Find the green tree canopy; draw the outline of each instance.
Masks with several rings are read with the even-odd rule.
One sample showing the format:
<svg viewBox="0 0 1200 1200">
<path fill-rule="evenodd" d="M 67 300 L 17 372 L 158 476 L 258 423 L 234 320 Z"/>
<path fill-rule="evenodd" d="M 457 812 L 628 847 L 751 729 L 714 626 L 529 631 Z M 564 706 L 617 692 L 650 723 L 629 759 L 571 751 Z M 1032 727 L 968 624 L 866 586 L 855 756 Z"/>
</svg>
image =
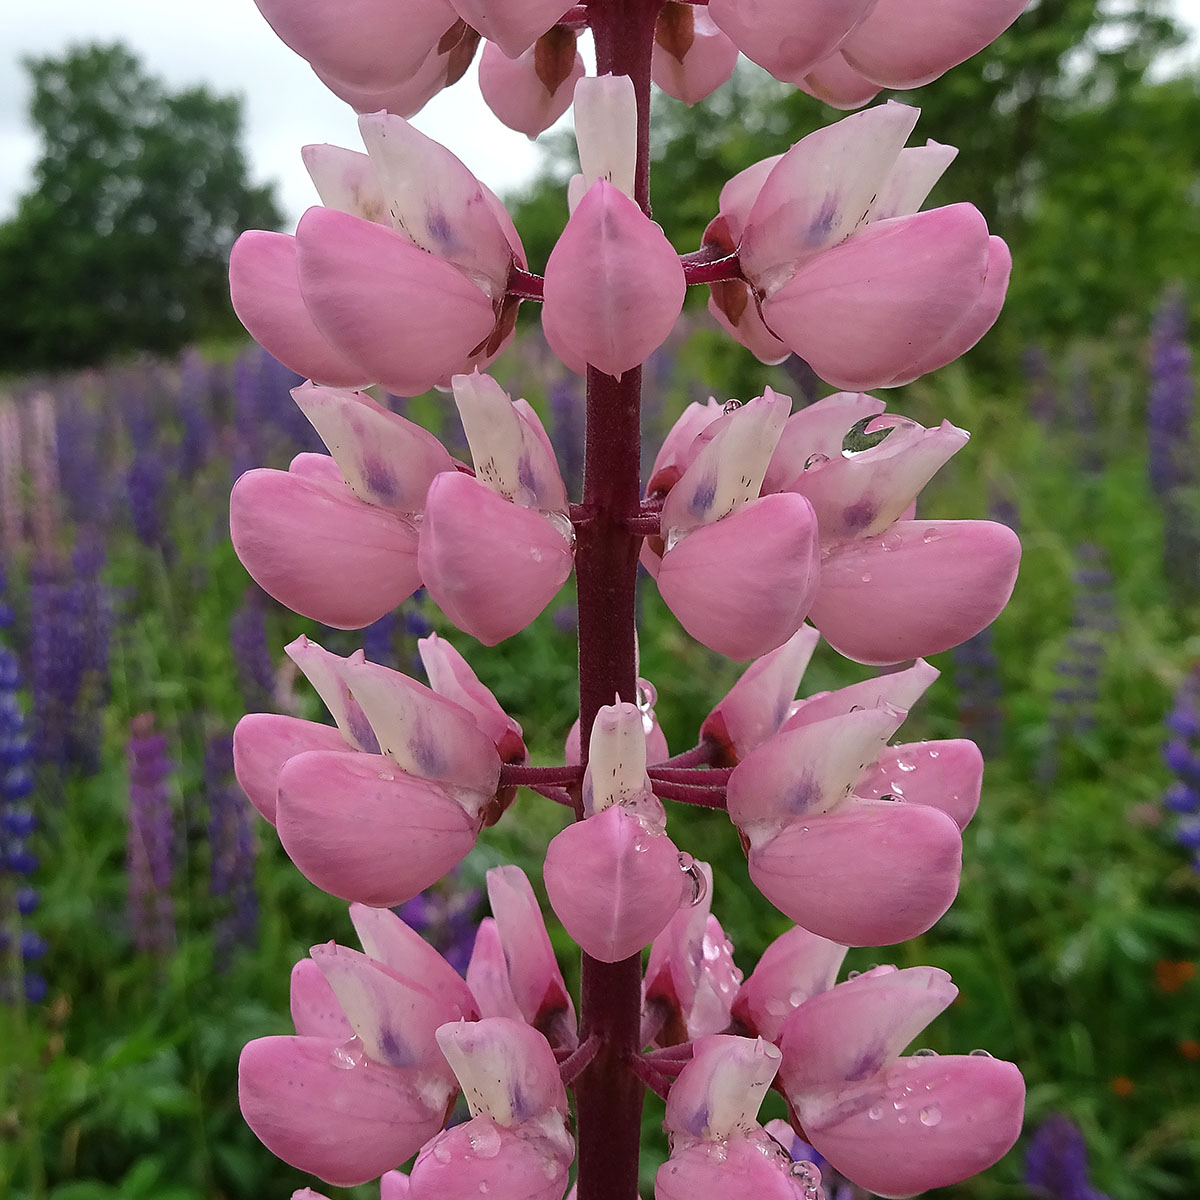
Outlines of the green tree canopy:
<svg viewBox="0 0 1200 1200">
<path fill-rule="evenodd" d="M 93 363 L 132 350 L 170 351 L 197 337 L 234 327 L 225 278 L 229 250 L 239 231 L 249 227 L 277 228 L 283 218 L 269 186 L 251 186 L 241 146 L 242 114 L 240 98 L 216 95 L 201 86 L 172 93 L 123 45 L 89 45 L 71 49 L 62 56 L 25 60 L 34 90 L 29 113 L 43 143 L 31 189 L 20 201 L 15 217 L 0 228 L 0 365 L 10 368 L 69 366 Z"/>
</svg>

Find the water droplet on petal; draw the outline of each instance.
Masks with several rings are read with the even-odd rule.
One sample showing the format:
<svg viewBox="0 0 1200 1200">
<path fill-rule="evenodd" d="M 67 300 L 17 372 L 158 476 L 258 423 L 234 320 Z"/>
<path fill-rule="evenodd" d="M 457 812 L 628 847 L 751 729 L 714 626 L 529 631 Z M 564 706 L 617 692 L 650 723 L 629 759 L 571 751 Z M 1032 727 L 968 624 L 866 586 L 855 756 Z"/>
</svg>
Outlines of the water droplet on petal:
<svg viewBox="0 0 1200 1200">
<path fill-rule="evenodd" d="M 548 521 L 564 538 L 572 547 L 575 542 L 575 530 L 568 514 L 560 511 L 552 510 L 538 510 Z"/>
<path fill-rule="evenodd" d="M 641 711 L 646 712 L 653 708 L 657 701 L 658 695 L 654 686 L 647 680 L 641 678 L 637 679 L 636 697 L 636 705 Z"/>
<path fill-rule="evenodd" d="M 807 458 L 804 464 L 804 470 L 808 470 L 821 465 L 829 461 L 829 456 L 822 453 L 814 453 Z"/>
<path fill-rule="evenodd" d="M 483 1123 L 469 1133 L 469 1142 L 472 1152 L 476 1157 L 485 1158 L 493 1158 L 497 1156 L 502 1146 L 502 1139 L 499 1130 L 493 1125 L 489 1123 Z"/>
<path fill-rule="evenodd" d="M 942 1116 L 941 1110 L 936 1106 L 931 1105 L 922 1109 L 919 1114 L 919 1118 L 922 1124 L 929 1127 L 933 1127 L 940 1123 Z"/>
<path fill-rule="evenodd" d="M 883 1112 L 882 1106 L 878 1105 L 870 1106 L 870 1108 L 867 1115 L 870 1120 L 877 1121 L 882 1118 Z"/>
<path fill-rule="evenodd" d="M 931 760 L 935 760 L 940 757 L 940 752 L 935 749 L 930 749 L 928 752 L 928 756 Z"/>
<path fill-rule="evenodd" d="M 722 412 L 727 415 L 737 411 L 743 406 L 743 402 L 736 399 L 731 399 L 722 404 Z"/>
<path fill-rule="evenodd" d="M 898 1123 L 902 1125 L 908 1123 L 908 1117 L 906 1113 L 900 1113 L 897 1117 Z"/>
<path fill-rule="evenodd" d="M 882 548 L 886 551 L 891 551 L 900 548 L 903 543 L 902 536 L 896 532 L 889 532 L 882 537 L 881 542 Z"/>
<path fill-rule="evenodd" d="M 707 894 L 707 879 L 691 855 L 686 852 L 681 852 L 679 856 L 680 869 L 688 878 L 690 889 L 690 895 L 685 895 L 685 902 L 692 906 L 700 904 L 705 898 Z"/>
<path fill-rule="evenodd" d="M 395 777 L 394 773 L 388 772 L 380 772 L 378 777 L 382 780 L 387 781 L 394 781 Z"/>
<path fill-rule="evenodd" d="M 991 1058 L 993 1057 L 991 1053 L 985 1049 L 977 1048 L 970 1051 L 970 1056 L 975 1057 L 982 1057 Z"/>
<path fill-rule="evenodd" d="M 435 1146 L 432 1152 L 434 1158 L 438 1161 L 444 1164 L 450 1162 L 452 1156 L 450 1149 L 444 1141 L 439 1141 Z"/>
<path fill-rule="evenodd" d="M 865 584 L 866 583 L 870 583 L 872 579 L 872 574 L 869 572 L 864 572 L 861 577 L 861 582 Z"/>
<path fill-rule="evenodd" d="M 333 1065 L 339 1069 L 348 1070 L 361 1065 L 366 1059 L 366 1053 L 362 1042 L 356 1035 L 345 1042 L 335 1047 L 331 1056 Z"/>
<path fill-rule="evenodd" d="M 929 528 L 925 530 L 922 539 L 924 543 L 928 544 L 940 539 L 941 535 L 936 528 Z"/>
<path fill-rule="evenodd" d="M 934 1050 L 926 1048 L 921 1048 L 913 1052 L 913 1057 L 936 1057 L 938 1053 Z"/>
</svg>

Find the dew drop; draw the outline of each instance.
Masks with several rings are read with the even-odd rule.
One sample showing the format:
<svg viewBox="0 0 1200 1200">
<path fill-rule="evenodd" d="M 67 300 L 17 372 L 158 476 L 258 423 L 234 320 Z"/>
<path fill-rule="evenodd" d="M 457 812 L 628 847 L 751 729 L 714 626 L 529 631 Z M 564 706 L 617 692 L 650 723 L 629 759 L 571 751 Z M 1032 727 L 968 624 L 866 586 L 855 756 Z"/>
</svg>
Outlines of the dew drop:
<svg viewBox="0 0 1200 1200">
<path fill-rule="evenodd" d="M 978 1048 L 970 1050 L 970 1056 L 975 1057 L 993 1058 L 991 1053 L 985 1049 Z"/>
<path fill-rule="evenodd" d="M 897 1118 L 898 1123 L 902 1125 L 907 1124 L 908 1120 L 908 1115 L 904 1113 L 900 1113 Z"/>
<path fill-rule="evenodd" d="M 861 583 L 870 583 L 872 579 L 872 574 L 869 572 L 864 572 L 861 577 Z"/>
<path fill-rule="evenodd" d="M 857 970 L 852 970 L 847 973 L 847 980 L 853 980 L 858 978 L 862 973 L 861 971 Z"/>
<path fill-rule="evenodd" d="M 882 537 L 881 544 L 884 551 L 891 551 L 899 548 L 903 545 L 903 540 L 900 534 L 896 532 L 889 532 Z"/>
<path fill-rule="evenodd" d="M 335 1047 L 331 1055 L 332 1064 L 337 1068 L 343 1070 L 350 1070 L 361 1065 L 366 1059 L 366 1054 L 362 1042 L 357 1036 L 353 1036 L 347 1041 Z"/>
<path fill-rule="evenodd" d="M 788 998 L 788 1004 L 793 1008 L 797 1008 L 806 1001 L 810 997 L 802 990 L 799 989 L 792 991 Z"/>
<path fill-rule="evenodd" d="M 482 1181 L 479 1186 L 479 1190 L 481 1194 L 486 1194 L 490 1190 L 489 1185 L 486 1181 Z"/>
<path fill-rule="evenodd" d="M 644 714 L 652 709 L 657 702 L 658 694 L 653 684 L 643 678 L 638 678 L 636 692 L 636 705 Z"/>
<path fill-rule="evenodd" d="M 939 1124 L 942 1118 L 941 1110 L 936 1106 L 931 1105 L 920 1110 L 919 1117 L 922 1124 L 929 1127 L 933 1127 Z"/>
<path fill-rule="evenodd" d="M 940 539 L 941 535 L 936 528 L 927 528 L 924 532 L 922 540 L 927 544 L 934 542 Z"/>
<path fill-rule="evenodd" d="M 470 1133 L 469 1142 L 472 1152 L 476 1157 L 489 1159 L 495 1157 L 499 1154 L 502 1144 L 501 1134 L 493 1125 L 484 1123 Z"/>
<path fill-rule="evenodd" d="M 936 1051 L 928 1048 L 921 1048 L 913 1052 L 913 1057 L 936 1057 L 938 1056 Z"/>
<path fill-rule="evenodd" d="M 690 896 L 686 897 L 686 903 L 693 907 L 701 903 L 707 895 L 707 879 L 691 855 L 685 852 L 681 852 L 679 858 L 680 869 L 688 878 L 690 886 Z"/>
<path fill-rule="evenodd" d="M 732 399 L 725 402 L 722 407 L 722 412 L 727 415 L 738 411 L 743 405 L 742 401 L 736 399 Z"/>
<path fill-rule="evenodd" d="M 928 750 L 928 756 L 931 760 L 935 760 L 939 758 L 940 754 L 939 750 L 933 749 Z"/>
<path fill-rule="evenodd" d="M 440 1141 L 435 1146 L 432 1152 L 435 1159 L 444 1164 L 450 1162 L 452 1156 L 450 1149 L 444 1141 Z"/>
<path fill-rule="evenodd" d="M 877 1121 L 881 1119 L 883 1114 L 882 1106 L 878 1105 L 873 1105 L 868 1111 L 868 1118 L 873 1121 Z"/>
<path fill-rule="evenodd" d="M 804 470 L 808 470 L 825 463 L 829 461 L 829 456 L 822 453 L 814 453 L 807 458 L 804 464 Z"/>
<path fill-rule="evenodd" d="M 567 542 L 573 546 L 575 542 L 575 530 L 568 514 L 557 510 L 538 510 L 564 538 Z"/>
<path fill-rule="evenodd" d="M 388 772 L 380 772 L 378 777 L 382 780 L 387 781 L 394 781 L 395 777 L 394 773 Z"/>
</svg>

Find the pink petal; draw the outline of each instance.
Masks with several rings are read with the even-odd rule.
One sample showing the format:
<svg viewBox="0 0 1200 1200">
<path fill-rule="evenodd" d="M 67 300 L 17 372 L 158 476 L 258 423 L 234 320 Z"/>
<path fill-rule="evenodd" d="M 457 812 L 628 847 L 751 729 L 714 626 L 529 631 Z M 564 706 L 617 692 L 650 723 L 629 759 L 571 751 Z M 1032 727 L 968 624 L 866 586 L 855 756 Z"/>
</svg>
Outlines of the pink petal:
<svg viewBox="0 0 1200 1200">
<path fill-rule="evenodd" d="M 407 773 L 445 785 L 474 817 L 491 798 L 499 782 L 500 761 L 493 741 L 479 729 L 472 713 L 400 672 L 354 657 L 344 667 L 344 678 L 377 735 L 382 752 Z"/>
<path fill-rule="evenodd" d="M 765 324 L 757 301 L 748 285 L 740 280 L 728 280 L 710 285 L 709 311 L 720 326 L 764 364 L 772 365 L 783 362 L 792 352 Z"/>
<path fill-rule="evenodd" d="M 359 117 L 359 129 L 388 201 L 393 227 L 419 248 L 456 267 L 495 303 L 503 295 L 513 260 L 512 249 L 481 183 L 453 153 L 409 124 L 405 119 L 384 111 Z"/>
<path fill-rule="evenodd" d="M 302 295 L 316 325 L 333 345 L 365 366 L 371 376 L 396 395 L 417 395 L 467 367 L 474 353 L 490 336 L 497 320 L 488 296 L 459 270 L 441 258 L 420 249 L 401 234 L 331 209 L 312 208 L 303 216 L 296 231 Z"/>
<path fill-rule="evenodd" d="M 316 691 L 331 714 L 343 737 L 352 747 L 374 754 L 379 752 L 378 740 L 357 700 L 351 695 L 345 676 L 345 667 L 353 659 L 365 657 L 360 649 L 346 659 L 325 650 L 306 636 L 302 635 L 285 646 L 285 652 L 296 665 Z"/>
<path fill-rule="evenodd" d="M 552 1047 L 543 1035 L 523 1021 L 504 1018 L 484 1018 L 477 1021 L 459 1021 L 442 1025 L 436 1033 L 437 1043 L 461 1085 L 473 1116 L 485 1115 L 502 1127 L 510 1130 L 546 1114 L 566 1115 L 567 1097 Z"/>
<path fill-rule="evenodd" d="M 549 603 L 570 574 L 573 558 L 571 542 L 546 516 L 510 503 L 470 476 L 446 474 L 438 477 L 429 490 L 421 533 L 418 561 L 423 580 L 432 597 L 454 624 L 487 645 L 493 645 L 527 627 Z"/>
<path fill-rule="evenodd" d="M 963 642 L 988 625 L 1003 609 L 1015 584 L 1021 545 L 1012 530 L 1000 523 L 977 521 L 923 522 L 898 521 L 883 538 L 865 539 L 841 547 L 822 562 L 821 586 L 811 610 L 811 619 L 834 648 L 858 662 L 888 664 L 943 651 Z"/>
<path fill-rule="evenodd" d="M 816 1149 L 855 1183 L 883 1197 L 904 1197 L 957 1183 L 993 1165 L 1012 1147 L 1020 1133 L 1024 1114 L 1025 1087 L 1019 1071 L 1013 1064 L 985 1056 L 945 1056 L 901 1060 L 880 1080 L 871 1080 L 819 1099 L 803 1100 L 797 1107 L 806 1132 Z"/>
<path fill-rule="evenodd" d="M 854 30 L 843 46 L 843 52 L 854 69 L 883 86 L 896 89 L 918 88 L 982 50 L 999 36 L 1025 8 L 1028 0 L 930 0 L 916 8 L 905 0 L 878 0 L 864 21 Z"/>
<path fill-rule="evenodd" d="M 757 499 L 729 517 L 690 532 L 665 553 L 657 580 L 661 595 L 686 630 L 710 649 L 738 660 L 757 657 L 785 643 L 802 625 L 819 581 L 815 518 L 807 501 L 796 495 L 775 495 Z"/>
<path fill-rule="evenodd" d="M 728 765 L 734 765 L 778 730 L 787 717 L 801 679 L 819 640 L 819 634 L 810 626 L 804 626 L 781 646 L 753 662 L 705 719 L 700 730 L 701 740 L 716 741 L 723 749 L 723 761 Z"/>
<path fill-rule="evenodd" d="M 885 412 L 886 403 L 864 393 L 852 392 L 838 392 L 792 414 L 788 419 L 765 476 L 762 493 L 790 490 L 791 483 L 806 470 L 813 469 L 823 462 L 841 455 L 845 437 L 858 422 Z"/>
<path fill-rule="evenodd" d="M 841 109 L 854 109 L 866 104 L 878 94 L 880 87 L 853 69 L 840 52 L 835 52 L 814 65 L 802 80 L 796 81 L 799 88 L 811 96 L 833 107 Z"/>
<path fill-rule="evenodd" d="M 419 980 L 424 988 L 440 999 L 445 1008 L 469 1015 L 478 1008 L 470 990 L 459 975 L 440 954 L 392 911 L 353 903 L 350 907 L 350 916 L 356 932 L 366 954 L 399 974 Z"/>
<path fill-rule="evenodd" d="M 637 953 L 663 930 L 682 904 L 687 880 L 680 866 L 679 851 L 663 830 L 649 825 L 618 803 L 582 821 L 567 826 L 548 845 L 543 873 L 550 903 L 566 930 L 585 952 L 602 962 L 617 962 Z"/>
<path fill-rule="evenodd" d="M 794 705 L 783 728 L 788 730 L 846 715 L 860 709 L 876 709 L 889 708 L 896 711 L 901 721 L 942 672 L 927 662 L 919 660 L 910 667 L 885 673 L 833 691 L 812 696 Z"/>
<path fill-rule="evenodd" d="M 290 1011 L 297 1034 L 303 1037 L 321 1037 L 342 1043 L 354 1036 L 354 1031 L 320 968 L 311 958 L 304 958 L 295 964 L 290 976 Z"/>
<path fill-rule="evenodd" d="M 741 986 L 732 1009 L 734 1018 L 751 1031 L 769 1041 L 777 1042 L 785 1021 L 792 1012 L 811 998 L 832 988 L 847 951 L 846 947 L 796 926 L 773 941 L 764 952 L 754 970 Z"/>
<path fill-rule="evenodd" d="M 575 34 L 564 28 L 556 27 L 544 35 L 535 45 L 515 59 L 511 59 L 493 42 L 485 43 L 479 66 L 479 87 L 485 101 L 494 114 L 503 124 L 533 139 L 552 125 L 570 108 L 575 86 L 585 74 L 585 65 L 577 50 Z"/>
<path fill-rule="evenodd" d="M 756 847 L 775 836 L 784 825 L 840 807 L 866 765 L 872 762 L 904 719 L 905 712 L 891 707 L 865 708 L 777 733 L 749 754 L 733 771 L 727 785 L 728 816 Z"/>
<path fill-rule="evenodd" d="M 806 360 L 820 376 L 839 388 L 858 391 L 887 384 L 915 358 L 919 359 L 962 322 L 962 314 L 977 302 L 984 287 L 989 255 L 987 226 L 981 214 L 970 205 L 960 204 L 872 224 L 853 237 L 802 265 L 788 283 L 763 302 L 763 316 L 773 332 Z"/>
<path fill-rule="evenodd" d="M 945 971 L 930 967 L 917 967 L 885 973 L 870 972 L 818 994 L 798 1007 L 785 1019 L 780 1046 L 785 1056 L 780 1078 L 788 1095 L 864 1080 L 877 1074 L 894 1059 L 957 997 L 958 991 Z"/>
<path fill-rule="evenodd" d="M 882 533 L 902 516 L 928 481 L 969 440 L 969 434 L 945 421 L 940 427 L 928 430 L 909 420 L 885 414 L 865 426 L 867 434 L 891 427 L 891 432 L 876 446 L 849 454 L 843 452 L 802 472 L 788 487 L 809 499 L 816 513 L 823 545 L 834 545 L 849 538 Z"/>
<path fill-rule="evenodd" d="M 962 321 L 914 362 L 909 364 L 890 381 L 888 386 L 896 386 L 909 382 L 954 360 L 972 348 L 990 329 L 999 315 L 1006 297 L 1012 262 L 1007 245 L 1000 238 L 993 236 L 989 239 L 989 256 L 984 287 L 975 303 L 967 312 Z"/>
<path fill-rule="evenodd" d="M 587 364 L 616 377 L 643 362 L 668 337 L 680 313 L 687 284 L 677 255 L 661 230 L 629 198 L 602 179 L 591 187 L 569 220 L 546 264 L 542 327 L 554 353 L 579 374 Z"/>
<path fill-rule="evenodd" d="M 871 219 L 875 221 L 913 214 L 918 211 L 931 191 L 958 154 L 957 148 L 927 140 L 926 145 L 909 147 L 902 150 L 893 169 L 873 206 Z"/>
<path fill-rule="evenodd" d="M 480 681 L 462 655 L 445 639 L 433 633 L 417 642 L 418 651 L 432 690 L 470 712 L 478 727 L 494 744 L 502 762 L 523 762 L 528 757 L 520 724 L 503 710 L 492 692 Z"/>
<path fill-rule="evenodd" d="M 603 179 L 627 197 L 632 197 L 634 191 L 637 151 L 637 101 L 632 80 L 628 75 L 606 73 L 585 78 L 577 85 L 574 97 L 574 122 L 581 172 L 568 191 L 569 209 L 573 214 L 583 196 L 598 180 Z"/>
<path fill-rule="evenodd" d="M 855 794 L 865 798 L 875 798 L 890 794 L 910 804 L 925 804 L 944 811 L 961 829 L 965 829 L 977 809 L 980 798 L 984 764 L 978 745 L 966 739 L 955 739 L 924 742 L 888 747 L 855 785 Z"/>
<path fill-rule="evenodd" d="M 387 202 L 376 170 L 367 154 L 329 144 L 309 144 L 301 149 L 303 162 L 324 207 L 337 209 L 363 219 L 387 226 L 391 224 Z"/>
<path fill-rule="evenodd" d="M 466 973 L 467 983 L 478 1002 L 481 1015 L 485 1017 L 498 1016 L 521 1020 L 523 1016 L 512 990 L 507 964 L 496 921 L 489 917 L 483 919 L 478 927 Z"/>
<path fill-rule="evenodd" d="M 843 241 L 862 226 L 916 122 L 920 110 L 891 102 L 845 118 L 810 134 L 787 150 L 764 182 L 748 216 L 739 247 L 739 259 L 746 278 L 769 297 L 794 274 L 797 266 Z"/>
<path fill-rule="evenodd" d="M 770 841 L 750 853 L 750 875 L 756 886 L 780 911 L 813 932 L 846 945 L 888 945 L 926 933 L 948 909 L 957 892 L 961 862 L 961 836 L 955 823 L 943 813 L 930 807 L 861 800 L 838 811 L 798 819 Z"/>
<path fill-rule="evenodd" d="M 693 105 L 705 99 L 730 78 L 738 59 L 738 49 L 724 32 L 718 28 L 704 8 L 670 3 L 661 10 L 658 17 L 652 61 L 652 79 L 663 91 L 686 104 Z"/>
<path fill-rule="evenodd" d="M 230 529 L 234 548 L 246 569 L 265 591 L 294 611 L 337 628 L 362 628 L 390 611 L 419 588 L 416 529 L 394 514 L 356 499 L 347 487 L 270 469 L 254 469 L 239 476 L 230 498 Z"/>
<path fill-rule="evenodd" d="M 452 0 L 453 5 L 463 19 L 489 41 L 497 43 L 509 58 L 516 59 L 530 48 L 536 40 L 558 22 L 567 10 L 561 0 Z"/>
<path fill-rule="evenodd" d="M 336 6 L 309 0 L 254 0 L 259 9 L 281 40 L 299 55 L 342 80 L 366 89 L 384 88 L 417 69 L 423 57 L 454 22 L 457 16 L 446 0 L 340 0 Z"/>
<path fill-rule="evenodd" d="M 371 1061 L 352 1047 L 344 1049 L 331 1039 L 300 1037 L 269 1037 L 250 1042 L 242 1052 L 239 1064 L 239 1101 L 244 1119 L 269 1150 L 287 1163 L 337 1186 L 353 1186 L 372 1180 L 412 1155 L 442 1126 L 450 1092 L 430 1089 L 429 1102 L 407 1074 Z"/>
<path fill-rule="evenodd" d="M 303 376 L 331 385 L 347 387 L 361 386 L 372 382 L 369 370 L 332 344 L 316 327 L 301 295 L 296 240 L 290 235 L 258 230 L 244 232 L 235 242 L 230 255 L 230 295 L 236 315 L 254 339 L 285 365 Z"/>
<path fill-rule="evenodd" d="M 740 243 L 748 217 L 764 184 L 783 157 L 781 153 L 756 162 L 733 176 L 724 184 L 719 195 L 719 220 L 724 222 L 724 230 L 728 237 L 728 247 L 730 251 Z M 710 225 L 710 231 L 716 231 Z"/>
<path fill-rule="evenodd" d="M 294 456 L 288 466 L 288 473 L 317 481 L 324 481 L 345 486 L 345 480 L 335 461 L 329 453 L 301 452 Z"/>
<path fill-rule="evenodd" d="M 669 1133 L 715 1141 L 735 1136 L 753 1125 L 763 1098 L 780 1067 L 781 1053 L 775 1046 L 763 1040 L 725 1035 L 714 1035 L 698 1039 L 693 1045 L 691 1059 L 678 1075 L 667 1099 L 664 1126 Z"/>
<path fill-rule="evenodd" d="M 655 459 L 647 486 L 647 495 L 669 492 L 699 451 L 696 441 L 701 432 L 722 415 L 724 407 L 711 397 L 706 404 L 690 403 L 668 432 Z"/>
<path fill-rule="evenodd" d="M 369 1059 L 395 1068 L 418 1069 L 428 1077 L 447 1075 L 451 1074 L 435 1040 L 436 1029 L 447 1021 L 461 1019 L 468 1015 L 456 1006 L 448 1006 L 422 985 L 422 981 L 402 975 L 356 951 L 330 943 L 312 948 L 311 956 L 325 976 Z M 478 1015 L 473 1003 L 468 1013 L 472 1018 Z"/>
<path fill-rule="evenodd" d="M 252 713 L 241 718 L 235 728 L 233 739 L 234 770 L 237 780 L 250 801 L 262 816 L 274 826 L 276 815 L 276 796 L 279 772 L 286 761 L 295 755 L 310 750 L 345 750 L 348 742 L 337 729 L 326 725 L 280 714 Z"/>
<path fill-rule="evenodd" d="M 386 111 L 405 118 L 413 117 L 427 102 L 451 84 L 457 81 L 469 66 L 478 44 L 478 35 L 471 31 L 466 31 L 446 52 L 439 52 L 439 45 L 434 45 L 411 74 L 398 78 L 379 88 L 364 88 L 342 81 L 313 63 L 313 72 L 324 86 L 360 114 Z"/>
<path fill-rule="evenodd" d="M 360 499 L 403 515 L 421 512 L 430 481 L 440 472 L 455 470 L 454 461 L 436 438 L 414 423 L 390 411 L 362 392 L 320 387 L 307 383 L 291 392 L 296 403 L 324 441 L 351 491 Z"/>
<path fill-rule="evenodd" d="M 410 1185 L 408 1176 L 399 1171 L 389 1171 L 380 1178 L 380 1200 L 409 1200 L 410 1194 Z"/>
<path fill-rule="evenodd" d="M 545 1034 L 556 1047 L 576 1045 L 574 1007 L 556 960 L 539 906 L 528 879 L 518 866 L 502 866 L 487 871 L 487 892 L 508 966 L 512 990 L 525 1021 Z"/>
<path fill-rule="evenodd" d="M 655 1178 L 655 1200 L 728 1200 L 732 1197 L 752 1197 L 756 1200 L 803 1200 L 817 1194 L 807 1184 L 814 1176 L 796 1173 L 786 1154 L 757 1127 L 750 1136 L 735 1136 L 724 1142 L 694 1140 L 676 1145 L 670 1157 L 659 1169 Z"/>
<path fill-rule="evenodd" d="M 390 758 L 365 753 L 316 751 L 290 758 L 280 775 L 277 816 L 280 838 L 289 856 L 309 881 L 330 894 L 377 907 L 391 907 L 404 903 L 438 880 L 462 860 L 473 846 L 480 826 L 441 786 L 405 775 Z"/>
<path fill-rule="evenodd" d="M 834 51 L 846 36 L 872 7 L 873 0 L 759 0 L 751 4 L 743 0 L 710 0 L 709 14 L 717 25 L 728 34 L 740 51 L 781 80 L 796 83 L 818 62 Z"/>
</svg>

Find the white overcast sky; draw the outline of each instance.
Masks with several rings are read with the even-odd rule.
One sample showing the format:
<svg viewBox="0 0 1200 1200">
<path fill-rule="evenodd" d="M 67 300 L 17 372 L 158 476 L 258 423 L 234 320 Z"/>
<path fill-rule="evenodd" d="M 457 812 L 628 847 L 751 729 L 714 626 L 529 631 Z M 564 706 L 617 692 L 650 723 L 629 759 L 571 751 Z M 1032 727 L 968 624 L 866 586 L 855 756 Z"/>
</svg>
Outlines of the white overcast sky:
<svg viewBox="0 0 1200 1200">
<path fill-rule="evenodd" d="M 20 61 L 23 56 L 60 53 L 71 42 L 121 40 L 139 54 L 147 70 L 177 88 L 202 83 L 221 93 L 239 92 L 245 99 L 246 145 L 255 181 L 276 181 L 284 207 L 293 220 L 316 199 L 300 161 L 299 146 L 313 141 L 360 147 L 353 112 L 318 83 L 307 64 L 276 39 L 251 0 L 207 0 L 200 4 L 161 0 L 0 0 L 0 221 L 11 214 L 18 196 L 27 189 L 38 146 L 25 116 L 29 88 Z M 452 149 L 485 182 L 500 192 L 530 177 L 538 162 L 538 150 L 527 139 L 506 129 L 486 110 L 469 76 L 433 100 L 413 123 Z M 1195 28 L 1200 27 L 1200 0 L 1176 0 L 1176 10 Z"/>
</svg>

